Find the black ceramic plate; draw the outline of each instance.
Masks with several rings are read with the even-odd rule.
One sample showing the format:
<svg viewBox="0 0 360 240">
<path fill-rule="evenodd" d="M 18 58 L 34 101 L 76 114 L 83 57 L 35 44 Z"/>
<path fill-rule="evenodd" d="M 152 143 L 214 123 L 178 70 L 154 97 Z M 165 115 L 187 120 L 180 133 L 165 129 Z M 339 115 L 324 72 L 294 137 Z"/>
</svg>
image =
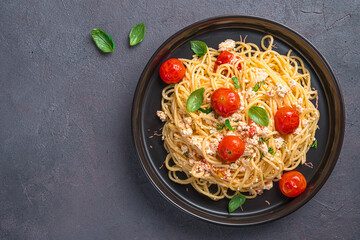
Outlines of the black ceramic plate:
<svg viewBox="0 0 360 240">
<path fill-rule="evenodd" d="M 278 23 L 268 20 L 255 17 L 241 16 L 226 16 L 208 19 L 198 22 L 179 31 L 162 44 L 149 61 L 140 78 L 134 97 L 132 113 L 132 125 L 133 137 L 142 166 L 147 176 L 159 192 L 174 205 L 192 215 L 211 222 L 227 225 L 247 225 L 261 223 L 280 218 L 300 208 L 316 194 L 328 178 L 335 165 L 341 149 L 344 133 L 344 109 L 343 100 L 339 86 L 327 62 L 311 44 L 301 36 L 292 30 Z M 307 179 L 308 187 L 299 197 L 291 199 L 282 195 L 276 182 L 274 188 L 253 200 L 248 200 L 243 206 L 244 211 L 238 210 L 230 215 L 227 211 L 228 200 L 213 201 L 206 197 L 199 194 L 191 187 L 174 183 L 168 177 L 168 173 L 165 167 L 159 169 L 167 155 L 160 137 L 149 138 L 155 131 L 160 129 L 163 125 L 156 115 L 156 110 L 161 109 L 161 92 L 165 85 L 161 80 L 158 73 L 160 65 L 169 58 L 191 58 L 193 53 L 190 48 L 190 40 L 200 40 L 206 42 L 209 47 L 217 48 L 218 44 L 226 39 L 232 39 L 239 40 L 239 36 L 247 37 L 246 41 L 259 45 L 262 37 L 267 34 L 274 36 L 278 52 L 285 55 L 290 48 L 297 55 L 303 59 L 311 74 L 312 84 L 319 92 L 320 129 L 315 133 L 318 140 L 318 148 L 310 150 L 307 155 L 307 161 L 313 163 L 313 168 L 302 166 L 297 168 Z M 271 205 L 266 204 L 266 199 Z"/>
</svg>

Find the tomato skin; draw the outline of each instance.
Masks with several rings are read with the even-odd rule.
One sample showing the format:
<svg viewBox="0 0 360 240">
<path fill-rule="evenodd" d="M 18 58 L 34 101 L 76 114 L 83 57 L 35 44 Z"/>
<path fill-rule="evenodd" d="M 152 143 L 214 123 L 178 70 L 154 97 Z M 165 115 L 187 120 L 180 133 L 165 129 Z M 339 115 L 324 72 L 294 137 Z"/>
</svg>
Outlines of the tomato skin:
<svg viewBox="0 0 360 240">
<path fill-rule="evenodd" d="M 218 149 L 218 153 L 222 159 L 229 162 L 233 162 L 240 158 L 241 156 L 244 152 L 245 148 L 245 144 L 244 143 L 239 137 L 231 135 L 227 135 L 229 136 L 225 136 L 219 144 Z"/>
<path fill-rule="evenodd" d="M 288 106 L 284 106 L 284 107 L 279 108 L 276 113 L 274 118 L 275 122 L 275 127 L 278 132 L 283 135 L 290 134 L 292 133 L 298 128 L 299 124 L 299 115 L 298 111 L 293 108 Z"/>
<path fill-rule="evenodd" d="M 181 61 L 177 59 L 173 58 L 169 59 L 162 64 L 159 71 L 160 76 L 163 81 L 168 84 L 172 84 L 177 83 L 183 79 L 185 75 L 186 69 L 185 71 L 185 67 Z"/>
<path fill-rule="evenodd" d="M 285 196 L 290 197 L 295 197 L 299 195 L 306 189 L 307 185 L 306 179 L 305 178 L 300 172 L 296 171 L 291 171 L 282 175 L 282 177 L 279 182 L 279 186 L 281 191 Z"/>
<path fill-rule="evenodd" d="M 218 67 L 219 66 L 223 64 L 231 63 L 234 57 L 234 54 L 231 53 L 225 50 L 221 52 L 217 59 L 215 63 L 214 70 L 215 73 Z M 242 69 L 241 64 L 238 64 L 237 69 L 240 71 Z M 238 55 L 236 58 L 239 59 Z"/>
<path fill-rule="evenodd" d="M 226 88 L 220 88 L 216 90 L 215 90 L 211 97 L 211 105 L 214 110 L 220 115 L 223 117 L 229 117 L 239 109 L 241 104 L 239 95 L 234 90 Z"/>
</svg>

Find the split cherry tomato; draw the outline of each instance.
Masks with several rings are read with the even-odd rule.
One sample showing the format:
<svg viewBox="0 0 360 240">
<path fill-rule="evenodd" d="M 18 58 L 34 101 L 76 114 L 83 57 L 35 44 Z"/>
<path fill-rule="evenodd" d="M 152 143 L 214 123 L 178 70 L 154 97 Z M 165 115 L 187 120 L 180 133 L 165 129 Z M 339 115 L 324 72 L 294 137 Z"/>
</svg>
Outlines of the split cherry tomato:
<svg viewBox="0 0 360 240">
<path fill-rule="evenodd" d="M 233 162 L 240 158 L 242 154 L 243 154 L 245 149 L 245 145 L 244 143 L 239 137 L 230 135 L 229 136 L 225 136 L 220 143 L 218 147 L 218 153 L 222 159 L 229 162 Z"/>
<path fill-rule="evenodd" d="M 239 95 L 234 90 L 226 88 L 221 88 L 214 91 L 214 92 L 211 97 L 211 105 L 214 110 L 220 115 L 223 117 L 229 117 L 239 109 L 241 104 Z"/>
<path fill-rule="evenodd" d="M 299 195 L 306 189 L 307 183 L 305 178 L 300 172 L 296 171 L 291 171 L 282 175 L 282 177 L 279 182 L 279 186 L 281 191 L 285 196 L 290 197 L 295 197 Z"/>
<path fill-rule="evenodd" d="M 255 123 L 249 118 L 248 122 L 249 128 L 248 134 L 250 138 L 251 137 L 254 136 L 256 132 L 256 126 L 254 125 Z"/>
<path fill-rule="evenodd" d="M 173 84 L 178 82 L 182 80 L 185 75 L 186 70 L 183 64 L 180 60 L 173 58 L 169 59 L 162 64 L 159 71 L 160 76 L 162 80 L 168 84 Z"/>
<path fill-rule="evenodd" d="M 292 133 L 298 128 L 299 124 L 299 115 L 298 111 L 289 106 L 286 106 L 279 108 L 276 113 L 274 118 L 275 122 L 275 127 L 278 132 L 283 135 Z"/>
<path fill-rule="evenodd" d="M 231 63 L 235 55 L 227 51 L 222 51 L 218 57 L 215 63 L 214 71 L 215 73 L 218 67 L 219 66 L 223 64 Z M 241 64 L 238 64 L 237 69 L 240 71 L 242 67 L 241 68 Z M 240 57 L 236 56 L 237 59 L 240 59 L 238 58 Z"/>
</svg>

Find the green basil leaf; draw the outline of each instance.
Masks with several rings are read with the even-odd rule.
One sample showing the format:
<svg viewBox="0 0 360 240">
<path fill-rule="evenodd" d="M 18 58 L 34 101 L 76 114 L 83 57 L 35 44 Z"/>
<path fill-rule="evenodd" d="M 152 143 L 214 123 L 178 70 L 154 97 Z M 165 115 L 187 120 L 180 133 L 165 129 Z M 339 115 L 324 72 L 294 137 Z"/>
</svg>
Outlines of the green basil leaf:
<svg viewBox="0 0 360 240">
<path fill-rule="evenodd" d="M 203 100 L 203 95 L 205 91 L 205 89 L 204 88 L 200 88 L 191 93 L 187 101 L 187 109 L 191 112 L 198 110 L 202 104 Z"/>
<path fill-rule="evenodd" d="M 212 108 L 204 109 L 200 107 L 199 110 L 204 113 L 206 114 L 210 114 L 208 113 L 212 112 L 213 109 Z"/>
<path fill-rule="evenodd" d="M 256 123 L 262 126 L 268 126 L 269 124 L 269 116 L 265 109 L 262 108 L 257 106 L 253 106 L 248 110 L 248 114 L 251 119 Z"/>
<path fill-rule="evenodd" d="M 246 197 L 245 196 L 241 194 L 239 194 L 235 195 L 229 202 L 228 205 L 228 209 L 229 213 L 231 213 L 235 211 L 237 209 L 242 205 L 245 203 L 246 199 Z"/>
<path fill-rule="evenodd" d="M 200 56 L 202 56 L 206 54 L 207 52 L 207 47 L 206 43 L 205 43 L 201 41 L 191 41 L 191 48 L 194 53 Z"/>
<path fill-rule="evenodd" d="M 101 51 L 106 53 L 109 52 L 113 52 L 114 50 L 114 44 L 112 38 L 106 33 L 102 30 L 97 28 L 93 28 L 91 32 L 92 37 L 96 45 Z"/>
<path fill-rule="evenodd" d="M 233 77 L 232 79 L 234 83 L 235 88 L 238 89 L 242 87 L 239 85 L 238 77 L 237 79 L 237 77 Z"/>
<path fill-rule="evenodd" d="M 134 46 L 138 44 L 144 39 L 145 35 L 145 27 L 144 23 L 141 23 L 133 27 L 129 35 L 130 41 L 130 46 Z"/>
</svg>

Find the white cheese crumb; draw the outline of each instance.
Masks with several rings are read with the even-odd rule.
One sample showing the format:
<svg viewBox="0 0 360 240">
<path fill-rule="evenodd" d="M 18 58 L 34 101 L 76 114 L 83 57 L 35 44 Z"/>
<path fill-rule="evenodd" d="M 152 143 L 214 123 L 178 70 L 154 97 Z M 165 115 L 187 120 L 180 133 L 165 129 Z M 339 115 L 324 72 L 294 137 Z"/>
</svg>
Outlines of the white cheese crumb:
<svg viewBox="0 0 360 240">
<path fill-rule="evenodd" d="M 303 118 L 302 123 L 303 127 L 305 128 L 308 124 L 308 120 L 304 119 Z"/>
<path fill-rule="evenodd" d="M 229 51 L 234 49 L 236 44 L 235 45 L 235 41 L 231 39 L 229 39 L 225 40 L 226 41 L 220 43 L 219 46 L 219 51 L 225 51 L 225 50 Z"/>
<path fill-rule="evenodd" d="M 185 145 L 181 145 L 181 149 L 182 153 L 183 154 L 187 152 L 188 152 L 188 147 Z"/>
<path fill-rule="evenodd" d="M 261 152 L 266 153 L 268 152 L 268 147 L 266 143 L 261 143 L 263 144 L 259 145 L 259 147 L 258 147 Z"/>
<path fill-rule="evenodd" d="M 281 86 L 283 85 L 279 84 L 276 89 L 276 91 L 279 97 L 283 97 L 281 98 L 286 97 L 284 96 L 290 92 L 290 88 L 286 86 Z"/>
<path fill-rule="evenodd" d="M 274 138 L 276 148 L 279 149 L 281 148 L 284 142 L 284 139 L 281 137 L 276 137 L 278 138 Z"/>
<path fill-rule="evenodd" d="M 292 90 L 296 85 L 297 84 L 296 81 L 295 81 L 292 79 L 289 80 L 289 85 Z"/>
<path fill-rule="evenodd" d="M 192 122 L 192 118 L 190 117 L 183 117 L 183 120 L 186 125 L 190 126 Z"/>
<path fill-rule="evenodd" d="M 192 135 L 193 133 L 192 129 L 191 128 L 187 128 L 183 130 L 181 130 L 181 132 L 182 136 L 186 138 L 187 137 Z"/>
<path fill-rule="evenodd" d="M 257 82 L 261 82 L 265 80 L 268 76 L 268 74 L 267 74 L 265 69 L 260 68 L 256 68 L 255 71 L 257 78 Z"/>
<path fill-rule="evenodd" d="M 271 133 L 271 132 L 268 127 L 263 127 L 265 128 L 261 129 L 260 130 L 258 133 L 258 134 L 260 137 L 264 137 Z"/>
<path fill-rule="evenodd" d="M 296 109 L 299 113 L 300 114 L 303 112 L 304 108 L 302 107 L 303 101 L 302 97 L 301 99 L 300 97 L 295 104 L 292 105 L 295 106 Z"/>
<path fill-rule="evenodd" d="M 265 182 L 264 185 L 265 185 L 264 189 L 269 190 L 273 187 L 273 182 L 271 181 L 269 182 Z"/>
<path fill-rule="evenodd" d="M 189 141 L 192 145 L 196 147 L 200 150 L 202 149 L 202 145 L 201 147 L 203 139 L 203 138 L 199 136 L 194 136 L 190 137 Z"/>
<path fill-rule="evenodd" d="M 293 134 L 299 135 L 301 131 L 300 127 L 299 129 L 298 127 L 295 132 Z"/>
<path fill-rule="evenodd" d="M 156 114 L 160 119 L 162 122 L 165 122 L 167 117 L 165 113 L 165 112 L 158 110 L 156 113 Z"/>
<path fill-rule="evenodd" d="M 250 99 L 256 95 L 256 93 L 250 88 L 245 92 L 246 96 L 246 99 Z"/>
<path fill-rule="evenodd" d="M 247 143 L 251 145 L 256 146 L 259 144 L 259 137 L 254 135 L 253 137 L 247 139 Z"/>
</svg>

